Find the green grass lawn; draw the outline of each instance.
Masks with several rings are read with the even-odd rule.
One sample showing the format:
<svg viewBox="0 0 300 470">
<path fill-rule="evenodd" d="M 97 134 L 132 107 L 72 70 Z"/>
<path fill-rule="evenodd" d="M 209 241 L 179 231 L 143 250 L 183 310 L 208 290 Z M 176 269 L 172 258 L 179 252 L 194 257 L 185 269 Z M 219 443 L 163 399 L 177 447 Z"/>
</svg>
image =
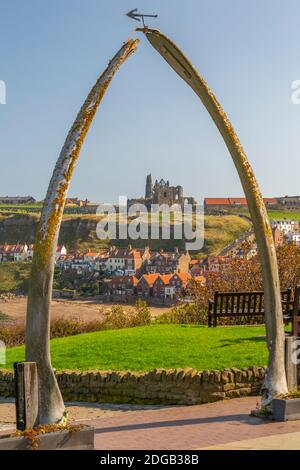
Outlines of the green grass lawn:
<svg viewBox="0 0 300 470">
<path fill-rule="evenodd" d="M 300 221 L 300 211 L 294 210 L 296 211 L 291 211 L 285 210 L 287 211 L 281 210 L 267 210 L 268 214 L 270 220 L 285 220 L 283 219 Z M 249 217 L 251 216 L 250 215 L 249 211 L 244 209 L 241 209 L 236 212 L 247 215 Z"/>
<path fill-rule="evenodd" d="M 52 359 L 53 365 L 57 370 L 69 369 L 82 370 L 101 369 L 146 371 L 155 368 L 179 368 L 192 367 L 199 370 L 208 369 L 219 369 L 230 367 L 264 366 L 267 362 L 267 350 L 265 344 L 265 330 L 263 326 L 255 327 L 219 327 L 215 329 L 201 326 L 165 325 L 153 325 L 149 326 L 118 330 L 111 330 L 51 340 Z M 17 347 L 7 350 L 7 363 L 6 368 L 11 368 L 14 361 L 24 360 L 24 347 Z"/>
</svg>

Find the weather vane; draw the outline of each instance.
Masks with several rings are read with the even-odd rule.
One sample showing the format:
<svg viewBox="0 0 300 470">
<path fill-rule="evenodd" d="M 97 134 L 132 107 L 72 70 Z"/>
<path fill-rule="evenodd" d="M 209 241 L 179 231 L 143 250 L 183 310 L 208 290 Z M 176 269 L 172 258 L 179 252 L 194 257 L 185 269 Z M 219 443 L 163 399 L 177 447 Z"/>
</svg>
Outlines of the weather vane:
<svg viewBox="0 0 300 470">
<path fill-rule="evenodd" d="M 137 7 L 126 14 L 130 18 L 140 22 L 142 20 L 139 18 L 142 18 L 143 27 L 145 28 L 146 27 L 145 23 L 144 18 L 147 17 L 157 18 L 158 16 L 157 14 L 155 15 L 140 14 L 139 15 Z"/>
</svg>

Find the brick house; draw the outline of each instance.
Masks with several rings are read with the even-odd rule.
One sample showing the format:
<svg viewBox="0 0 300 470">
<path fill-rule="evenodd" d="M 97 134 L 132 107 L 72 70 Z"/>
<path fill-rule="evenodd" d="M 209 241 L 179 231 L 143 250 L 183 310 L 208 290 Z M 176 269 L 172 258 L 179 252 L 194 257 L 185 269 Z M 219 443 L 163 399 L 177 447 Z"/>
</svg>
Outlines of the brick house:
<svg viewBox="0 0 300 470">
<path fill-rule="evenodd" d="M 152 274 L 156 273 L 163 274 L 172 274 L 176 272 L 181 272 L 188 273 L 190 264 L 191 258 L 188 252 L 183 253 L 179 253 L 178 249 L 175 249 L 174 253 L 166 253 L 162 251 L 155 253 L 146 261 L 144 265 L 144 269 L 147 274 Z"/>
<path fill-rule="evenodd" d="M 283 232 L 278 226 L 274 226 L 272 229 L 272 233 L 274 241 L 275 246 L 276 248 L 282 246 L 284 242 L 284 236 Z"/>
<path fill-rule="evenodd" d="M 152 297 L 153 293 L 153 285 L 156 280 L 156 279 L 161 276 L 157 273 L 152 273 L 154 274 L 144 274 L 139 280 L 136 287 L 136 293 L 138 297 L 147 298 L 148 298 Z"/>
<path fill-rule="evenodd" d="M 117 298 L 124 301 L 128 300 L 134 296 L 138 280 L 135 276 L 113 276 L 109 282 L 108 291 L 113 298 Z"/>
<path fill-rule="evenodd" d="M 170 279 L 172 278 L 172 274 L 167 274 L 163 275 L 158 275 L 156 279 L 153 284 L 152 292 L 152 296 L 155 300 L 156 299 L 164 301 L 166 297 L 165 290 L 168 285 L 169 287 Z"/>
<path fill-rule="evenodd" d="M 165 294 L 166 298 L 178 298 L 184 295 L 189 282 L 192 278 L 192 276 L 188 273 L 175 273 L 171 278 L 167 287 L 166 285 Z"/>
<path fill-rule="evenodd" d="M 189 272 L 193 277 L 202 275 L 204 271 L 204 268 L 202 264 L 202 261 L 196 259 L 192 259 L 189 266 Z"/>
<path fill-rule="evenodd" d="M 166 300 L 175 300 L 182 296 L 184 296 L 189 282 L 193 277 L 188 273 L 175 273 L 171 275 L 159 275 L 156 279 L 153 284 L 152 293 L 152 297 L 163 301 Z"/>
</svg>

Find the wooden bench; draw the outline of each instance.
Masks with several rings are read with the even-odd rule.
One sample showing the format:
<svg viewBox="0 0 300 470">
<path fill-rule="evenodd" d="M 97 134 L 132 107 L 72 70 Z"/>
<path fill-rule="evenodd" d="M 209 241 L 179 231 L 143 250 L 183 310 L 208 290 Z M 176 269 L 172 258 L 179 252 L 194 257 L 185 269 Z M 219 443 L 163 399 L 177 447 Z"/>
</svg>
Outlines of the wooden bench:
<svg viewBox="0 0 300 470">
<path fill-rule="evenodd" d="M 220 318 L 233 318 L 235 324 L 251 324 L 264 323 L 264 291 L 255 291 L 253 292 L 215 292 L 214 296 L 214 300 L 209 300 L 208 311 L 208 327 L 216 327 Z M 285 324 L 292 322 L 292 330 L 294 335 L 298 336 L 300 328 L 300 314 L 299 310 L 300 300 L 300 285 L 293 293 L 292 289 L 288 289 L 281 291 L 281 295 L 283 312 L 283 319 Z"/>
</svg>

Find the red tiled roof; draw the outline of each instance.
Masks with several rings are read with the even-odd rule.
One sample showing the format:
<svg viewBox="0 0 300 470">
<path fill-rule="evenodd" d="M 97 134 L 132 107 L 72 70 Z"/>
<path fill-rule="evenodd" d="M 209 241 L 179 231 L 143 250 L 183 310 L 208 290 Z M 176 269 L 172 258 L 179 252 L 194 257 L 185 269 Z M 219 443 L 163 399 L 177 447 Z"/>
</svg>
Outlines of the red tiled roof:
<svg viewBox="0 0 300 470">
<path fill-rule="evenodd" d="M 191 277 L 192 276 L 188 273 L 182 273 L 178 272 L 180 273 L 175 273 L 174 275 L 176 274 L 182 281 L 189 280 Z"/>
<path fill-rule="evenodd" d="M 192 259 L 189 264 L 191 265 L 189 266 L 194 266 L 199 264 L 199 260 L 195 259 Z"/>
<path fill-rule="evenodd" d="M 247 201 L 246 198 L 240 197 L 232 197 L 228 198 L 205 198 L 204 201 L 206 205 L 247 205 Z M 274 198 L 264 198 L 264 202 L 266 203 L 273 204 L 277 204 L 277 200 Z"/>
<path fill-rule="evenodd" d="M 149 286 L 149 287 L 153 287 L 152 286 L 158 277 L 160 277 L 162 276 L 158 273 L 155 273 L 151 274 L 145 274 L 139 279 L 139 283 L 143 278 L 146 281 Z"/>
<path fill-rule="evenodd" d="M 83 255 L 86 257 L 95 257 L 99 256 L 99 253 L 97 252 L 88 252 Z"/>
<path fill-rule="evenodd" d="M 4 245 L 0 245 L 0 253 L 19 253 L 23 251 L 25 247 L 25 245 L 23 244 L 18 244 L 14 245 L 10 244 L 6 244 Z"/>
<path fill-rule="evenodd" d="M 172 276 L 172 278 L 176 276 L 182 281 L 183 286 L 187 286 L 185 285 L 187 284 L 190 279 L 191 281 L 192 276 L 188 273 L 174 273 Z"/>
<path fill-rule="evenodd" d="M 165 285 L 168 285 L 170 281 L 170 279 L 174 276 L 171 274 L 163 274 L 165 275 L 160 274 L 159 276 L 162 280 Z"/>
</svg>

